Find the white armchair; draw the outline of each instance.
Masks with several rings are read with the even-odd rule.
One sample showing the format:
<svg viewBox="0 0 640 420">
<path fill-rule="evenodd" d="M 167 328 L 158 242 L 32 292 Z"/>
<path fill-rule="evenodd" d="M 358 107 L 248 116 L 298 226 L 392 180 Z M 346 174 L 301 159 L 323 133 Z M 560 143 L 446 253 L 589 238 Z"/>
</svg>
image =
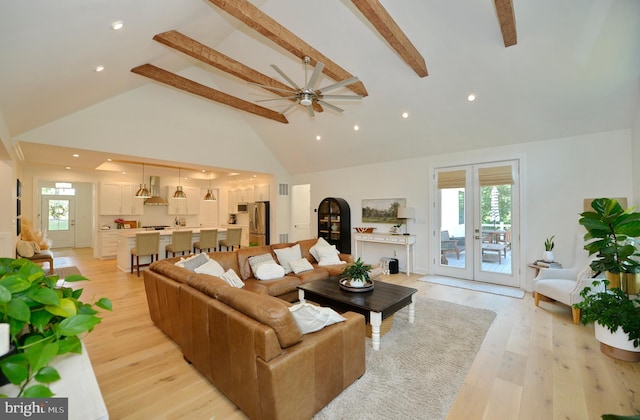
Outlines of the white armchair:
<svg viewBox="0 0 640 420">
<path fill-rule="evenodd" d="M 574 324 L 580 324 L 581 311 L 573 307 L 573 305 L 582 301 L 580 293 L 586 286 L 592 286 L 593 279 L 594 274 L 589 265 L 593 258 L 589 258 L 587 251 L 583 247 L 584 242 L 581 235 L 577 235 L 573 267 L 560 269 L 556 268 L 542 268 L 534 280 L 534 302 L 535 306 L 539 306 L 540 301 L 552 302 L 555 301 L 562 303 L 571 307 L 573 320 Z M 604 277 L 604 275 L 600 275 L 597 277 Z"/>
</svg>

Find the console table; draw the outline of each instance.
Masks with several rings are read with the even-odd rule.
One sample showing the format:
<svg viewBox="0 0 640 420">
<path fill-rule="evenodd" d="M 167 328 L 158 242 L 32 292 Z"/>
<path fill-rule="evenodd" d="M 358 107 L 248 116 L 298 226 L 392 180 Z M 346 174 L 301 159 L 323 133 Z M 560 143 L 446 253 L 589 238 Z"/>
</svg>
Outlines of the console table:
<svg viewBox="0 0 640 420">
<path fill-rule="evenodd" d="M 354 254 L 356 258 L 360 257 L 358 249 L 360 248 L 362 254 L 364 254 L 364 242 L 379 243 L 396 246 L 404 246 L 406 251 L 406 259 L 407 263 L 406 274 L 408 276 L 413 268 L 414 262 L 414 250 L 413 248 L 416 241 L 416 235 L 404 235 L 380 233 L 355 233 L 354 238 L 355 250 Z"/>
</svg>

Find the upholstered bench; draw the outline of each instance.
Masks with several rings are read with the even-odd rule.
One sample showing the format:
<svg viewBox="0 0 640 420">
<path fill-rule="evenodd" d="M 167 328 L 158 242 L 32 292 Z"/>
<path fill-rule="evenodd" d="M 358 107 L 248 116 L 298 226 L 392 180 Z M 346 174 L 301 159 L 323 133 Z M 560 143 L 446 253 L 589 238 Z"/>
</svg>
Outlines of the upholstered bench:
<svg viewBox="0 0 640 420">
<path fill-rule="evenodd" d="M 38 264 L 49 263 L 49 275 L 53 275 L 54 271 L 54 259 L 53 255 L 51 251 L 47 249 L 41 249 L 34 241 L 29 241 L 19 240 L 16 245 L 16 250 L 18 257 L 28 259 Z"/>
<path fill-rule="evenodd" d="M 48 262 L 49 264 L 49 275 L 53 275 L 54 271 L 54 261 L 52 252 L 49 250 L 41 250 L 41 252 L 37 253 L 30 257 L 22 257 L 28 259 L 38 264 L 42 264 Z"/>
</svg>

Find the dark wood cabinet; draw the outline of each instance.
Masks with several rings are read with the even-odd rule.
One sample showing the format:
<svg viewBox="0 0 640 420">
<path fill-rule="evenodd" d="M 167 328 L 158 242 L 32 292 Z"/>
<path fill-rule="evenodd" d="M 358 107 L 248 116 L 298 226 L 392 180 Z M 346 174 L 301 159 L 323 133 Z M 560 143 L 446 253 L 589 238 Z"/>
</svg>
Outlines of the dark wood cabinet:
<svg viewBox="0 0 640 420">
<path fill-rule="evenodd" d="M 328 242 L 333 245 L 342 253 L 351 254 L 351 237 L 350 214 L 350 208 L 345 199 L 329 197 L 322 200 L 318 209 L 318 237 L 322 237 Z"/>
</svg>

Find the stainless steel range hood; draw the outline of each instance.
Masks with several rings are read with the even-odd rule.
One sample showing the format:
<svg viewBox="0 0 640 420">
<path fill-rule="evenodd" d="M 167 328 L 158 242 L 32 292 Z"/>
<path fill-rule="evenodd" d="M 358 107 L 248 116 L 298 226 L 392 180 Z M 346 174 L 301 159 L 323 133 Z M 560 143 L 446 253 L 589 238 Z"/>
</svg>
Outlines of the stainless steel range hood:
<svg viewBox="0 0 640 420">
<path fill-rule="evenodd" d="M 164 198 L 160 196 L 160 178 L 156 176 L 150 176 L 150 190 L 152 197 L 145 200 L 144 204 L 152 206 L 168 206 L 168 202 Z"/>
</svg>

